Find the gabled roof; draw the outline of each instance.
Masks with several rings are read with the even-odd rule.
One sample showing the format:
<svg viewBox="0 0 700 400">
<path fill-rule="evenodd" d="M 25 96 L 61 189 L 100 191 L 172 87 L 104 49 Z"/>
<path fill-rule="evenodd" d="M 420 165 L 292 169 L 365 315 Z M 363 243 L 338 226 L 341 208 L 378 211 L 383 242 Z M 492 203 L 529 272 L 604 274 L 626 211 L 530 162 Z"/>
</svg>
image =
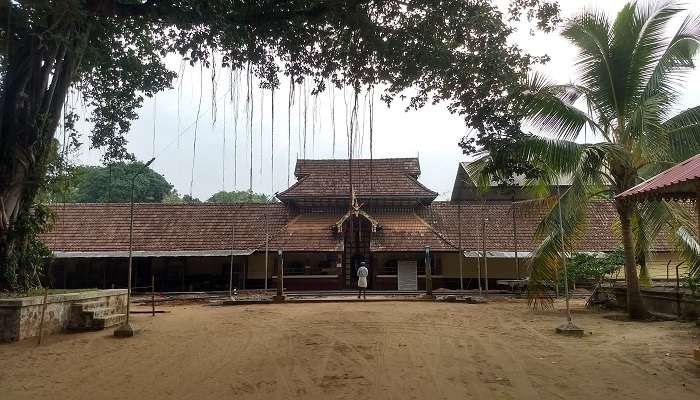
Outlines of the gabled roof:
<svg viewBox="0 0 700 400">
<path fill-rule="evenodd" d="M 389 211 L 371 214 L 380 222 L 382 228 L 372 235 L 370 245 L 370 251 L 375 252 L 417 251 L 419 252 L 424 250 L 425 246 L 430 246 L 432 251 L 456 251 L 457 247 L 453 245 L 447 240 L 432 226 L 423 220 L 414 211 L 400 211 Z"/>
<path fill-rule="evenodd" d="M 451 197 L 451 201 L 460 201 L 493 200 L 500 201 L 513 200 L 517 201 L 530 199 L 534 196 L 525 189 L 526 179 L 525 175 L 518 175 L 513 177 L 512 185 L 505 187 L 494 181 L 489 182 L 489 189 L 483 192 L 479 191 L 476 184 L 469 174 L 469 170 L 470 162 L 459 162 Z M 561 187 L 569 186 L 571 181 L 571 176 L 561 176 L 560 181 Z"/>
<path fill-rule="evenodd" d="M 663 198 L 668 199 L 696 199 L 700 194 L 700 153 L 691 158 L 664 171 L 650 179 L 616 196 L 619 199 L 659 199 Z"/>
<path fill-rule="evenodd" d="M 438 194 L 417 181 L 420 174 L 420 166 L 417 158 L 396 158 L 392 159 L 375 159 L 333 160 L 298 160 L 295 170 L 295 175 L 298 181 L 289 188 L 277 195 L 281 201 L 295 201 L 307 199 L 350 199 L 352 176 L 352 185 L 358 198 L 363 199 L 415 199 L 427 203 L 436 198 Z"/>
<path fill-rule="evenodd" d="M 286 252 L 288 251 L 299 252 L 336 252 L 343 251 L 344 247 L 344 241 L 342 235 L 334 233 L 331 227 L 342 215 L 342 213 L 329 211 L 325 212 L 316 212 L 304 213 L 292 218 L 270 241 L 270 250 L 276 250 L 281 249 Z"/>
</svg>

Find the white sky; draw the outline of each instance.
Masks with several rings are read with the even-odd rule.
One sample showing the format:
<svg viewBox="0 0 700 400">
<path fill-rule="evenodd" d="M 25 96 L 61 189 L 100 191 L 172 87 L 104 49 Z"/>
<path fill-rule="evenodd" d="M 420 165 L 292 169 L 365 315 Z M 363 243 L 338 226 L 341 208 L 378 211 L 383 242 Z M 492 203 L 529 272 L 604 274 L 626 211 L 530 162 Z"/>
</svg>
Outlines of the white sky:
<svg viewBox="0 0 700 400">
<path fill-rule="evenodd" d="M 155 161 L 151 167 L 166 177 L 182 195 L 189 193 L 191 178 L 193 195 L 203 200 L 220 190 L 245 190 L 249 187 L 250 150 L 245 122 L 245 81 L 241 86 L 241 102 L 238 126 L 237 172 L 234 178 L 234 160 L 233 105 L 227 100 L 217 100 L 217 122 L 212 125 L 210 71 L 205 69 L 201 109 L 197 130 L 197 147 L 193 177 L 191 173 L 192 165 L 194 130 L 199 97 L 199 67 L 186 66 L 179 105 L 180 132 L 178 141 L 178 81 L 173 83 L 175 89 L 157 94 L 155 102 L 147 98 L 128 137 L 128 149 L 141 160 L 149 160 L 154 152 L 153 141 L 155 128 Z M 459 161 L 465 160 L 457 143 L 466 131 L 463 119 L 448 112 L 445 105 L 428 106 L 418 111 L 403 112 L 405 104 L 397 101 L 389 109 L 379 101 L 377 92 L 375 103 L 373 157 L 410 157 L 419 155 L 422 169 L 421 182 L 439 193 L 441 199 L 449 198 Z M 253 191 L 270 194 L 287 188 L 287 88 L 284 82 L 282 87 L 275 95 L 275 118 L 274 177 L 271 172 L 270 92 L 265 93 L 261 167 L 260 130 L 260 90 L 254 92 L 253 141 Z M 552 61 L 539 69 L 555 81 L 565 82 L 575 79 L 575 49 L 556 33 L 531 35 L 525 29 L 513 39 L 524 49 L 534 55 L 548 54 Z M 314 97 L 308 96 L 307 121 L 307 158 L 332 158 L 331 93 L 325 92 L 319 96 L 315 129 L 312 123 Z M 345 117 L 346 110 L 342 91 L 336 89 L 335 98 L 336 128 L 336 158 L 347 158 L 347 147 Z M 564 18 L 588 6 L 601 7 L 612 15 L 625 4 L 625 0 L 560 0 Z M 302 157 L 298 137 L 299 107 L 292 108 L 291 183 L 294 183 L 293 170 L 297 154 Z M 683 108 L 700 104 L 700 93 L 696 89 L 700 84 L 700 69 L 689 78 L 687 93 L 681 104 Z M 79 163 L 99 164 L 101 152 L 89 150 L 86 143 L 79 154 Z M 218 73 L 217 99 L 229 90 L 228 71 Z M 369 118 L 364 116 L 365 122 L 362 156 L 369 157 Z M 690 1 L 688 8 L 700 14 L 700 1 Z M 167 62 L 173 70 L 179 70 L 179 60 L 175 58 Z M 223 146 L 224 128 L 223 108 L 226 107 L 226 147 Z M 362 94 L 359 119 L 362 130 L 364 96 Z M 87 135 L 88 125 L 79 124 Z M 225 170 L 221 167 L 225 157 Z"/>
</svg>

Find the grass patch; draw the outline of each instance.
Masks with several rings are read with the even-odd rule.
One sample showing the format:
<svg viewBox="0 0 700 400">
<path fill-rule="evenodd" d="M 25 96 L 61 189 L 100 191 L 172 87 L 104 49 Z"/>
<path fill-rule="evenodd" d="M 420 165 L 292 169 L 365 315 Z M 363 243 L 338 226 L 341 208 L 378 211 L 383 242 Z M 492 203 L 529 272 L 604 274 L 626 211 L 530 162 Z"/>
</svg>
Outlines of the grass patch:
<svg viewBox="0 0 700 400">
<path fill-rule="evenodd" d="M 0 291 L 0 298 L 19 298 L 24 297 L 43 296 L 44 292 L 44 288 L 37 288 L 26 291 L 19 292 Z M 78 289 L 49 289 L 47 294 L 60 294 L 75 293 L 91 291 L 98 290 L 97 288 L 82 288 Z"/>
</svg>

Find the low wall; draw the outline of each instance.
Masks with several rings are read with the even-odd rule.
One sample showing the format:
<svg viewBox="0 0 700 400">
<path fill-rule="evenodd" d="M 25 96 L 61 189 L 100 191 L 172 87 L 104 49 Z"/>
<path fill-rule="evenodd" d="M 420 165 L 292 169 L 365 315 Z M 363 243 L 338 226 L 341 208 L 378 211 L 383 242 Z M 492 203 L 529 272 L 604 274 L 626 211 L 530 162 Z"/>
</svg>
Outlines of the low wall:
<svg viewBox="0 0 700 400">
<path fill-rule="evenodd" d="M 70 314 L 71 304 L 92 301 L 105 301 L 108 307 L 114 308 L 116 313 L 126 313 L 127 289 L 111 289 L 61 294 L 48 295 L 46 310 L 44 318 L 44 334 L 48 335 L 58 333 L 66 330 L 71 318 Z M 10 342 L 38 336 L 43 304 L 43 296 L 33 296 L 35 297 L 12 298 L 0 299 L 0 342 Z"/>
<path fill-rule="evenodd" d="M 696 320 L 700 315 L 700 301 L 693 299 L 689 290 L 681 289 L 677 292 L 675 288 L 667 287 L 655 287 L 651 288 L 642 288 L 641 291 L 644 302 L 650 312 L 679 318 L 687 320 Z M 626 307 L 626 287 L 622 286 L 616 286 L 612 288 L 606 288 L 605 291 L 611 296 L 611 300 L 617 305 L 621 307 Z"/>
</svg>

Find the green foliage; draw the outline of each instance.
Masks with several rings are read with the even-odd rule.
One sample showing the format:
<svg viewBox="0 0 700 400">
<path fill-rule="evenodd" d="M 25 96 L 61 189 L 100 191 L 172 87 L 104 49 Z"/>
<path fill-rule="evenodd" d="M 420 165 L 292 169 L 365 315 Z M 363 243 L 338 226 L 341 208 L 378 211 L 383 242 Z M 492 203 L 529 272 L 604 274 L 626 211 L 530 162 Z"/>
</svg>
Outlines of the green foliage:
<svg viewBox="0 0 700 400">
<path fill-rule="evenodd" d="M 524 161 L 529 169 L 536 172 L 528 185 L 535 187 L 549 187 L 561 176 L 567 176 L 570 183 L 560 195 L 551 191 L 539 204 L 548 211 L 535 233 L 541 243 L 534 253 L 531 278 L 533 288 L 544 287 L 552 282 L 562 256 L 562 241 L 567 249 L 575 249 L 576 240 L 582 233 L 588 218 L 586 212 L 596 199 L 613 197 L 680 161 L 700 152 L 700 106 L 678 112 L 677 104 L 689 72 L 693 70 L 700 37 L 700 19 L 688 15 L 683 20 L 684 8 L 675 1 L 645 3 L 629 2 L 612 20 L 601 10 L 586 10 L 567 21 L 561 33 L 578 49 L 577 78 L 571 83 L 557 84 L 538 74 L 531 75 L 527 83 L 523 101 L 515 111 L 540 132 L 519 135 L 516 146 L 506 146 L 486 155 L 480 163 L 482 172 L 487 175 L 506 176 L 514 170 L 509 160 Z M 644 265 L 650 245 L 664 228 L 679 235 L 686 224 L 678 209 L 665 202 L 647 202 L 640 204 L 616 203 L 622 234 L 632 232 L 633 242 L 624 244 L 628 248 L 639 247 L 627 261 L 628 269 L 640 262 Z M 630 308 L 640 315 L 643 307 L 639 291 L 630 294 Z M 628 288 L 638 287 L 637 274 L 627 272 L 626 276 Z M 671 30 L 675 18 L 683 19 L 676 31 Z M 563 216 L 563 239 L 560 233 L 559 210 Z M 600 139 L 600 143 L 586 143 L 586 137 Z M 533 289 L 530 293 L 535 298 L 544 292 Z M 687 234 L 682 241 L 695 242 Z"/>
<path fill-rule="evenodd" d="M 107 202 L 124 203 L 130 201 L 132 179 L 137 173 L 134 186 L 134 202 L 162 202 L 166 196 L 171 193 L 173 186 L 161 175 L 149 168 L 144 169 L 144 164 L 140 162 L 126 163 L 118 162 L 105 167 L 95 166 L 82 166 L 75 168 L 73 176 L 73 187 L 67 198 L 67 202 L 88 203 L 100 203 Z"/>
<path fill-rule="evenodd" d="M 177 190 L 173 189 L 172 191 L 163 198 L 163 203 L 170 204 L 190 204 L 203 203 L 197 198 L 193 197 L 187 194 L 181 197 Z"/>
<path fill-rule="evenodd" d="M 228 192 L 224 191 L 217 192 L 208 199 L 207 202 L 214 203 L 270 203 L 275 202 L 274 196 L 270 197 L 264 194 L 258 194 L 249 190 L 247 191 L 232 191 Z"/>
<path fill-rule="evenodd" d="M 573 286 L 577 283 L 588 282 L 602 283 L 604 279 L 618 272 L 624 266 L 624 253 L 621 247 L 601 257 L 595 255 L 580 253 L 574 253 L 567 262 L 567 271 L 569 286 Z M 564 276 L 560 273 L 560 283 L 563 284 Z"/>
<path fill-rule="evenodd" d="M 49 231 L 53 226 L 55 216 L 49 207 L 40 204 L 34 206 L 28 213 L 24 213 L 18 220 L 14 230 L 9 234 L 14 236 L 10 238 L 17 251 L 12 252 L 7 262 L 0 266 L 0 278 L 5 282 L 3 286 L 12 291 L 25 291 L 41 287 L 41 278 L 44 266 L 52 254 L 44 242 L 40 240 L 38 236 Z"/>
<path fill-rule="evenodd" d="M 385 83 L 382 99 L 388 102 L 408 89 L 416 90 L 410 99 L 410 107 L 420 107 L 432 99 L 449 101 L 451 110 L 464 115 L 468 124 L 486 136 L 517 123 L 508 111 L 529 66 L 541 60 L 525 55 L 507 39 L 513 31 L 498 8 L 489 0 L 463 1 L 413 0 L 408 8 L 402 0 L 268 0 L 257 2 L 240 2 L 229 0 L 186 0 L 170 2 L 137 2 L 97 0 L 89 2 L 73 1 L 11 2 L 11 9 L 0 7 L 0 18 L 12 25 L 0 27 L 0 33 L 11 31 L 10 48 L 19 53 L 24 38 L 39 32 L 49 44 L 76 41 L 72 50 L 82 59 L 74 75 L 84 102 L 90 106 L 93 129 L 91 136 L 92 147 L 105 149 L 105 161 L 129 158 L 124 137 L 145 98 L 170 86 L 177 73 L 166 68 L 163 59 L 168 54 L 180 54 L 192 65 L 199 63 L 208 68 L 222 67 L 249 71 L 263 81 L 262 86 L 269 88 L 280 86 L 280 74 L 300 82 L 305 79 L 312 81 L 316 91 L 323 91 L 329 84 L 357 88 Z M 551 31 L 559 20 L 559 7 L 554 0 L 510 0 L 510 20 L 520 20 L 523 16 L 543 30 Z"/>
</svg>

